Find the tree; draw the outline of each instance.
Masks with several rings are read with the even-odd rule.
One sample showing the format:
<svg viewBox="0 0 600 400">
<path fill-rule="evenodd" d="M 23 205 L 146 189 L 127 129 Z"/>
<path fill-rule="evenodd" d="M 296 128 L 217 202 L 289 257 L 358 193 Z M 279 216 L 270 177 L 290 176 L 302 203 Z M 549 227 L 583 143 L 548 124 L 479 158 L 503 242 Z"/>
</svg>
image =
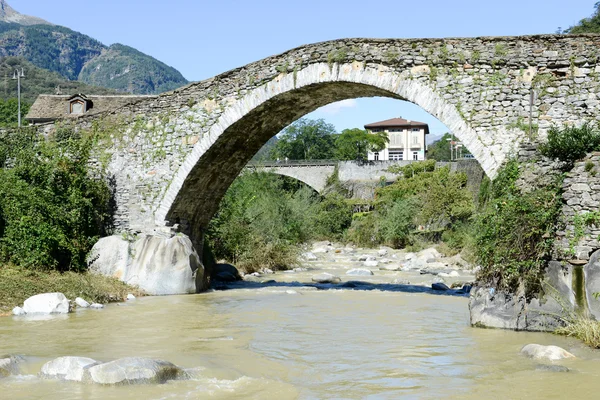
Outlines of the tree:
<svg viewBox="0 0 600 400">
<path fill-rule="evenodd" d="M 445 133 L 440 139 L 432 143 L 428 148 L 428 158 L 433 159 L 437 161 L 451 161 L 451 156 L 450 145 L 449 141 L 453 139 L 453 136 L 449 133 Z M 461 149 L 461 153 L 463 156 L 471 154 L 466 147 L 463 146 Z M 452 158 L 456 159 L 456 153 Z"/>
<path fill-rule="evenodd" d="M 0 99 L 0 127 L 16 127 L 18 122 L 18 101 L 16 98 L 12 98 L 5 101 L 5 100 Z M 26 125 L 27 123 L 24 118 L 28 112 L 31 105 L 23 101 L 21 105 L 21 110 L 22 124 Z"/>
<path fill-rule="evenodd" d="M 590 17 L 582 19 L 578 24 L 567 29 L 562 32 L 565 33 L 575 34 L 584 33 L 600 33 L 600 1 L 594 4 L 595 11 Z"/>
<path fill-rule="evenodd" d="M 333 159 L 335 151 L 335 127 L 331 124 L 326 123 L 323 119 L 315 120 L 303 119 L 298 120 L 284 129 L 271 153 L 271 158 L 299 160 Z"/>
<path fill-rule="evenodd" d="M 386 132 L 380 132 L 369 134 L 366 130 L 362 130 L 357 128 L 352 129 L 345 129 L 336 139 L 336 158 L 342 160 L 358 160 L 367 159 L 367 151 L 379 151 L 386 147 L 386 143 L 390 141 Z"/>
</svg>

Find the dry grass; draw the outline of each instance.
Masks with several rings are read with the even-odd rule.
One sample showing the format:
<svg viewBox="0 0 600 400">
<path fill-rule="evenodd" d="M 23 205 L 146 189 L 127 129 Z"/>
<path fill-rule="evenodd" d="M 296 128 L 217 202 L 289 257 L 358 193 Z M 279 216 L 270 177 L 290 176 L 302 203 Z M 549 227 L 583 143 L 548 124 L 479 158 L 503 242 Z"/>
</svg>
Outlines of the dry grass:
<svg viewBox="0 0 600 400">
<path fill-rule="evenodd" d="M 16 305 L 22 305 L 24 300 L 31 296 L 42 293 L 55 292 L 60 292 L 73 301 L 76 297 L 81 297 L 91 302 L 106 303 L 116 301 L 123 301 L 129 292 L 139 297 L 144 294 L 141 290 L 127 285 L 117 279 L 86 273 L 75 273 L 71 272 L 61 273 L 50 271 L 29 270 L 12 266 L 0 266 L 0 315 L 7 315 Z"/>
<path fill-rule="evenodd" d="M 577 338 L 589 346 L 596 349 L 600 349 L 600 322 L 584 317 L 575 319 L 567 324 L 566 326 L 554 331 L 558 334 Z"/>
</svg>

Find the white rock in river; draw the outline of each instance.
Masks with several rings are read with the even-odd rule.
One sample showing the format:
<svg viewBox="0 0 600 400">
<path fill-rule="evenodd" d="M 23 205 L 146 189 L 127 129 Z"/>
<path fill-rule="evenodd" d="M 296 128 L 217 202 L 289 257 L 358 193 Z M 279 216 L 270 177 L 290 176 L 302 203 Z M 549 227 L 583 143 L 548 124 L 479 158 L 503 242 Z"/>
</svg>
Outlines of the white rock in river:
<svg viewBox="0 0 600 400">
<path fill-rule="evenodd" d="M 154 233 L 140 236 L 135 242 L 131 243 L 117 235 L 101 238 L 94 246 L 88 258 L 90 272 L 117 278 L 131 285 L 137 286 L 149 294 L 158 295 L 196 293 L 197 285 L 202 286 L 204 274 L 204 268 L 197 253 L 194 249 L 191 241 L 187 236 L 180 234 L 175 235 Z"/>
<path fill-rule="evenodd" d="M 536 359 L 545 359 L 553 361 L 558 360 L 569 358 L 575 358 L 575 356 L 562 348 L 554 345 L 547 346 L 536 344 L 528 344 L 521 349 L 521 353 L 531 358 Z"/>
<path fill-rule="evenodd" d="M 19 357 L 11 356 L 7 356 L 4 358 L 0 358 L 0 378 L 5 377 L 11 375 L 15 375 L 19 374 L 19 362 L 22 361 Z"/>
<path fill-rule="evenodd" d="M 131 294 L 132 293 L 128 293 L 126 299 L 128 300 L 132 300 L 136 299 L 135 295 Z"/>
<path fill-rule="evenodd" d="M 302 258 L 307 261 L 314 261 L 318 259 L 316 255 L 314 253 L 310 252 L 306 252 L 302 254 Z"/>
<path fill-rule="evenodd" d="M 80 297 L 77 297 L 75 300 L 76 305 L 81 308 L 88 308 L 90 307 L 90 303 Z"/>
<path fill-rule="evenodd" d="M 41 314 L 64 313 L 68 313 L 70 309 L 69 300 L 61 293 L 46 293 L 33 296 L 24 301 L 23 310 L 28 314 Z"/>
<path fill-rule="evenodd" d="M 138 357 L 128 357 L 97 365 L 91 367 L 86 369 L 84 375 L 84 381 L 107 385 L 130 384 L 155 383 L 164 383 L 167 381 L 186 377 L 185 372 L 174 364 L 162 360 Z"/>
<path fill-rule="evenodd" d="M 394 271 L 398 271 L 402 270 L 402 266 L 393 264 L 389 264 L 391 265 L 384 265 L 379 267 L 380 270 Z"/>
<path fill-rule="evenodd" d="M 337 276 L 333 275 L 329 273 L 323 273 L 312 276 L 312 281 L 318 283 L 337 283 L 341 282 L 341 279 Z"/>
<path fill-rule="evenodd" d="M 378 249 L 378 254 L 381 258 L 382 257 L 388 254 L 388 250 L 384 248 L 379 250 Z"/>
<path fill-rule="evenodd" d="M 14 316 L 18 316 L 25 315 L 26 313 L 24 309 L 18 306 L 13 308 L 12 313 Z"/>
<path fill-rule="evenodd" d="M 374 275 L 374 274 L 371 270 L 364 268 L 354 268 L 356 269 L 351 269 L 346 272 L 346 275 L 359 276 L 367 276 Z"/>
<path fill-rule="evenodd" d="M 104 307 L 104 305 L 98 303 L 94 303 L 90 305 L 90 308 L 95 309 L 103 309 Z"/>
<path fill-rule="evenodd" d="M 82 381 L 85 368 L 98 363 L 97 361 L 90 358 L 82 357 L 75 357 L 67 356 L 57 358 L 43 365 L 40 374 L 41 378 L 50 378 L 74 381 Z"/>
<path fill-rule="evenodd" d="M 374 268 L 377 267 L 379 264 L 379 262 L 374 260 L 368 260 L 363 263 L 363 265 L 366 267 Z"/>
</svg>

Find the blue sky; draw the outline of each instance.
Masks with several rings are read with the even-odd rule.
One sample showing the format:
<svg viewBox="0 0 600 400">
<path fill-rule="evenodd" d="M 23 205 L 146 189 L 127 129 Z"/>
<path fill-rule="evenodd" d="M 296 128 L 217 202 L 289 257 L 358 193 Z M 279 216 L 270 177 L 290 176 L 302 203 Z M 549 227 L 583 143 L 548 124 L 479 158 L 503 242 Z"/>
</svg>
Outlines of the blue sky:
<svg viewBox="0 0 600 400">
<path fill-rule="evenodd" d="M 592 14 L 595 0 L 506 0 L 493 2 L 480 0 L 426 1 L 379 0 L 375 1 L 335 0 L 274 1 L 268 0 L 243 1 L 239 0 L 109 0 L 87 1 L 59 0 L 8 0 L 10 5 L 23 14 L 33 15 L 86 34 L 106 44 L 121 43 L 134 47 L 178 69 L 189 80 L 202 80 L 226 71 L 304 44 L 334 39 L 352 37 L 386 38 L 504 36 L 552 33 L 559 27 L 565 28 Z M 429 123 L 433 135 L 446 132 L 445 126 L 417 106 L 392 99 L 375 98 L 348 100 L 341 104 L 333 104 L 309 114 L 309 118 L 323 118 L 340 129 L 359 127 L 368 123 L 400 116 Z"/>
</svg>

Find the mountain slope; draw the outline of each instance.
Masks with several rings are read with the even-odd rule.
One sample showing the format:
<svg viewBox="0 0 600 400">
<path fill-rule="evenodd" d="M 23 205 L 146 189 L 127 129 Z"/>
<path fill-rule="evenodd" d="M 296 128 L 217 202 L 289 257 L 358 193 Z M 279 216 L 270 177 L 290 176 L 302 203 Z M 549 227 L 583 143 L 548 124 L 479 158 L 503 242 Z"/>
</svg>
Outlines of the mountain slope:
<svg viewBox="0 0 600 400">
<path fill-rule="evenodd" d="M 50 23 L 40 18 L 24 15 L 19 13 L 12 8 L 8 4 L 5 0 L 0 0 L 0 21 L 4 22 L 17 23 L 22 25 L 26 25 L 47 24 L 51 25 Z"/>
<path fill-rule="evenodd" d="M 8 99 L 17 97 L 17 82 L 12 79 L 15 70 L 23 68 L 25 72 L 25 77 L 21 81 L 22 100 L 26 103 L 33 103 L 39 94 L 55 94 L 58 88 L 64 94 L 84 93 L 87 94 L 118 94 L 115 90 L 92 86 L 79 81 L 69 81 L 57 73 L 46 70 L 35 66 L 21 57 L 5 57 L 0 59 L 0 99 Z"/>
<path fill-rule="evenodd" d="M 175 89 L 187 83 L 179 71 L 133 48 L 120 44 L 115 44 L 104 50 L 99 56 L 92 59 L 84 66 L 79 75 L 79 80 L 94 85 L 120 90 L 125 90 L 132 93 L 159 93 Z"/>
<path fill-rule="evenodd" d="M 40 19 L 44 24 L 30 24 L 38 20 L 16 13 L 4 0 L 0 0 L 0 32 L 0 56 L 14 56 L 23 57 L 38 67 L 56 72 L 70 80 L 78 80 L 94 85 L 112 88 L 120 92 L 130 92 L 136 94 L 155 94 L 185 85 L 189 82 L 175 69 L 153 58 L 130 47 L 118 44 L 108 47 L 91 37 L 61 26 L 51 25 Z M 7 22 L 5 21 L 20 21 L 24 23 Z"/>
</svg>

